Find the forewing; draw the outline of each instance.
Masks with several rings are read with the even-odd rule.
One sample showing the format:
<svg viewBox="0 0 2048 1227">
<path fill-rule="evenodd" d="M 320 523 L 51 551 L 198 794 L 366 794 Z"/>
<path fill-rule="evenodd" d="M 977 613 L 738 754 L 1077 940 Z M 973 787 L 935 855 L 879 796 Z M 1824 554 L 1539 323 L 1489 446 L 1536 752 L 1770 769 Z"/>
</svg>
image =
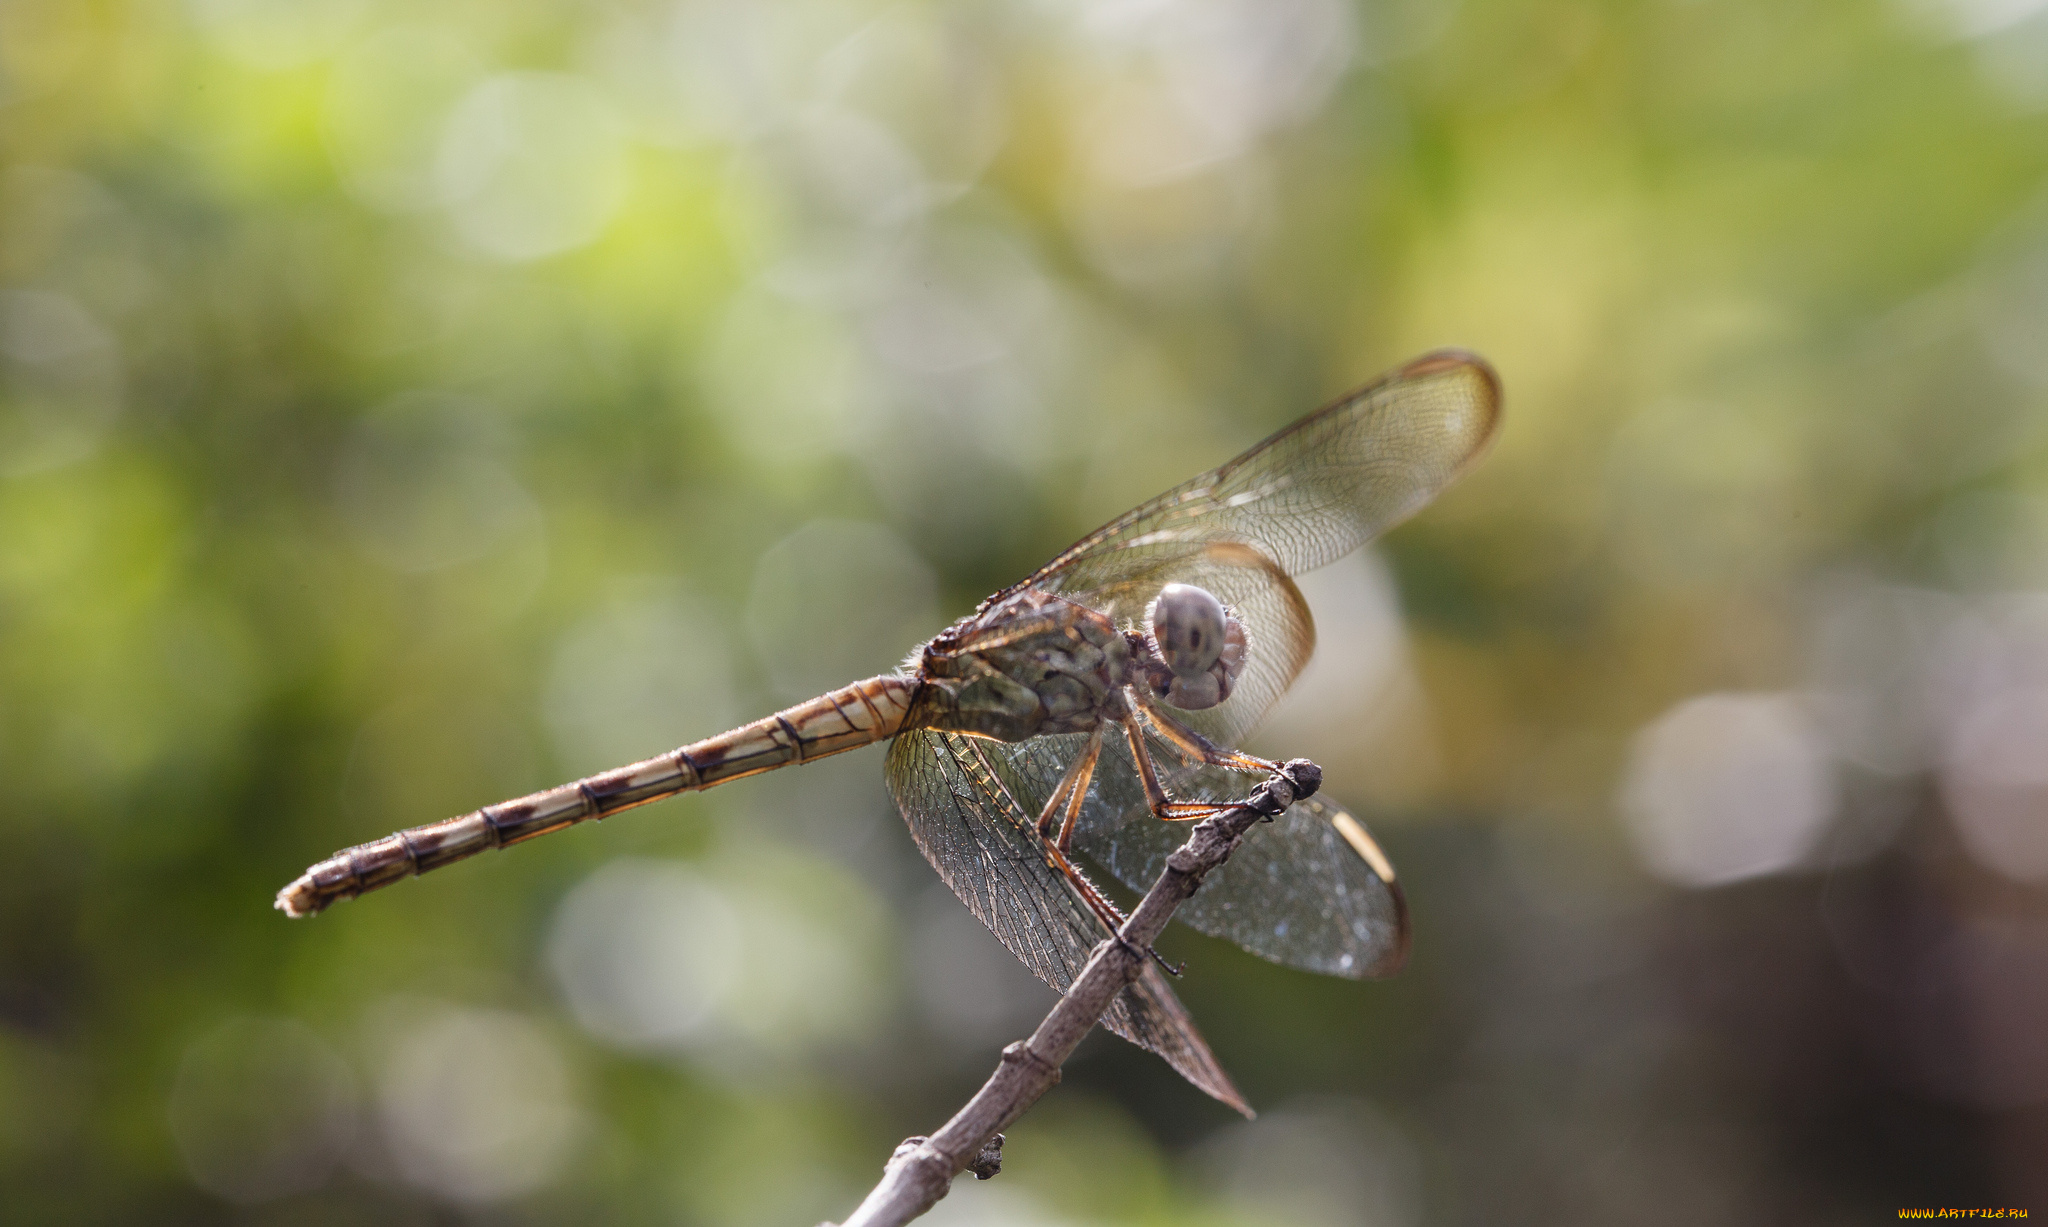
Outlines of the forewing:
<svg viewBox="0 0 2048 1227">
<path fill-rule="evenodd" d="M 1405 898 L 1390 863 L 1355 817 L 1321 797 L 1295 803 L 1271 825 L 1254 827 L 1230 858 L 1174 916 L 1199 931 L 1231 941 L 1268 960 L 1309 971 L 1352 978 L 1377 978 L 1395 974 L 1407 959 L 1410 931 Z M 1078 847 L 1122 882 L 1151 881 L 1186 837 L 1186 824 L 1164 822 L 1151 815 L 1124 744 L 1106 745 L 1096 787 L 1075 839 Z M 1175 760 L 1161 743 L 1152 742 L 1164 783 L 1175 799 L 1228 801 L 1244 797 L 1256 782 L 1246 775 L 1209 768 L 1168 767 Z"/>
<path fill-rule="evenodd" d="M 1023 583 L 1071 593 L 1118 586 L 1138 571 L 1164 575 L 1174 560 L 1190 557 L 1214 541 L 1234 541 L 1256 546 L 1292 576 L 1325 564 L 1349 553 L 1424 506 L 1482 452 L 1498 426 L 1501 397 L 1498 379 L 1482 359 L 1459 351 L 1439 351 L 1410 363 L 1286 428 L 1234 460 L 1151 500 L 1082 539 Z"/>
<path fill-rule="evenodd" d="M 1444 351 L 1424 357 L 1308 416 L 1227 464 L 1153 499 L 1082 539 L 1020 584 L 1060 593 L 1126 622 L 1137 623 L 1160 588 L 1171 581 L 1205 586 L 1232 608 L 1251 634 L 1249 665 L 1231 699 L 1213 710 L 1191 714 L 1187 721 L 1212 738 L 1233 744 L 1249 733 L 1298 673 L 1314 644 L 1313 623 L 1290 576 L 1333 562 L 1423 507 L 1483 451 L 1498 427 L 1500 403 L 1499 381 L 1485 362 L 1467 353 Z"/>
<path fill-rule="evenodd" d="M 887 761 L 887 781 L 920 851 L 964 904 L 1039 978 L 1062 993 L 1072 985 L 1097 944 L 1113 935 L 1051 861 L 1034 825 L 1037 810 L 1057 780 L 1063 764 L 1049 745 L 1028 762 L 1000 752 L 1015 748 L 955 734 L 919 730 L 896 737 Z M 1101 1021 L 1110 1031 L 1161 1056 L 1196 1087 L 1250 1116 L 1250 1110 L 1155 965 L 1147 963 L 1138 980 L 1119 994 Z M 1070 738 L 1034 738 L 1036 742 L 1075 742 Z"/>
</svg>

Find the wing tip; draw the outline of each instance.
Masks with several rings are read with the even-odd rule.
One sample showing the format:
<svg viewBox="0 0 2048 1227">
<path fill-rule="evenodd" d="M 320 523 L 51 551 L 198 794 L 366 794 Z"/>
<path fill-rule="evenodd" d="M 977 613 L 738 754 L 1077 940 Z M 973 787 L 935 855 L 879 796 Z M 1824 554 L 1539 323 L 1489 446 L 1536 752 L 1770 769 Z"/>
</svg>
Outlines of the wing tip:
<svg viewBox="0 0 2048 1227">
<path fill-rule="evenodd" d="M 1388 890 L 1395 912 L 1395 944 L 1384 956 L 1347 974 L 1352 979 L 1381 979 L 1396 975 L 1405 967 L 1412 942 L 1412 929 L 1409 910 L 1404 891 L 1390 860 L 1362 824 L 1346 811 L 1312 800 L 1309 805 L 1328 820 L 1341 837 Z"/>
<path fill-rule="evenodd" d="M 1191 1068 L 1155 1049 L 1155 1054 L 1167 1060 L 1168 1064 L 1194 1087 L 1243 1116 L 1248 1121 L 1258 1116 L 1211 1053 L 1206 1069 Z"/>
<path fill-rule="evenodd" d="M 1190 1085 L 1252 1120 L 1254 1112 L 1195 1025 L 1192 1017 L 1157 967 L 1148 963 L 1099 1021 L 1104 1029 L 1161 1058 Z"/>
<path fill-rule="evenodd" d="M 1455 347 L 1447 347 L 1431 351 L 1406 363 L 1394 373 L 1397 379 L 1421 378 L 1456 370 L 1468 371 L 1483 380 L 1488 389 L 1488 399 L 1497 404 L 1502 399 L 1502 383 L 1496 370 L 1486 359 L 1472 351 Z"/>
<path fill-rule="evenodd" d="M 1396 944 L 1387 957 L 1372 968 L 1372 978 L 1387 978 L 1397 974 L 1405 968 L 1410 954 L 1412 942 L 1412 928 L 1409 909 L 1402 886 L 1395 880 L 1388 880 L 1387 884 L 1395 905 L 1397 938 Z"/>
<path fill-rule="evenodd" d="M 1459 466 L 1461 470 L 1475 461 L 1487 451 L 1498 432 L 1503 415 L 1504 389 L 1498 372 L 1488 361 L 1476 353 L 1458 348 L 1445 348 L 1430 352 L 1409 362 L 1393 373 L 1391 382 L 1401 382 L 1457 374 L 1471 377 L 1476 383 L 1471 399 L 1479 420 L 1471 431 L 1474 441 Z"/>
</svg>

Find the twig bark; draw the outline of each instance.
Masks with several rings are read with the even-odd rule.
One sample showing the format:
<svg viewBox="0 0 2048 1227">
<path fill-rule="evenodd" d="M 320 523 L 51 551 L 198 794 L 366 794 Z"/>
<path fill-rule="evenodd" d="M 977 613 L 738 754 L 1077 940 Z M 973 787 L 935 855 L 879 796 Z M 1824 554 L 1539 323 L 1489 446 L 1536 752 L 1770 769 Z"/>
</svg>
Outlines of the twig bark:
<svg viewBox="0 0 2048 1227">
<path fill-rule="evenodd" d="M 971 1166 L 993 1173 L 987 1157 L 1000 1134 L 1060 1079 L 1062 1065 L 1120 992 L 1138 977 L 1159 934 L 1174 912 L 1229 855 L 1254 823 L 1279 816 L 1292 802 L 1311 796 L 1321 784 L 1321 769 L 1306 759 L 1285 762 L 1242 802 L 1199 823 L 1116 935 L 1099 945 L 1075 982 L 1028 1039 L 1008 1045 L 994 1074 L 959 1112 L 931 1137 L 906 1139 L 887 1163 L 883 1177 L 843 1227 L 900 1227 L 928 1211 L 948 1192 L 954 1177 Z"/>
</svg>

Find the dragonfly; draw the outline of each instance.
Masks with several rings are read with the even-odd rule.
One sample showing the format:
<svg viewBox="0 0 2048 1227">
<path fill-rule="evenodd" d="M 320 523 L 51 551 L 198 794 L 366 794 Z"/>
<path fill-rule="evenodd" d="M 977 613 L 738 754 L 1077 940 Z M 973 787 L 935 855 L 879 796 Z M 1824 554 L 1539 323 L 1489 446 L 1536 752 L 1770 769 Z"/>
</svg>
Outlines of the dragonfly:
<svg viewBox="0 0 2048 1227">
<path fill-rule="evenodd" d="M 921 645 L 897 672 L 871 677 L 666 754 L 347 849 L 314 865 L 277 894 L 276 907 L 297 918 L 456 861 L 686 792 L 888 741 L 886 781 L 920 851 L 963 903 L 1039 978 L 1063 993 L 1124 917 L 1077 858 L 1141 892 L 1160 874 L 1186 823 L 1221 811 L 1281 765 L 1236 748 L 1304 669 L 1315 642 L 1313 617 L 1293 577 L 1341 558 L 1421 509 L 1481 456 L 1500 426 L 1499 378 L 1482 358 L 1447 349 L 1420 357 L 1297 421 L 1242 455 L 1117 517 Z M 1409 909 L 1392 865 L 1361 822 L 1324 797 L 1300 799 L 1240 848 L 1176 914 L 1184 923 L 1282 965 L 1347 978 L 1378 978 L 1400 970 L 1410 947 Z M 1250 1110 L 1154 960 L 1112 1004 L 1103 1025 L 1160 1056 L 1197 1088 L 1249 1115 Z"/>
</svg>

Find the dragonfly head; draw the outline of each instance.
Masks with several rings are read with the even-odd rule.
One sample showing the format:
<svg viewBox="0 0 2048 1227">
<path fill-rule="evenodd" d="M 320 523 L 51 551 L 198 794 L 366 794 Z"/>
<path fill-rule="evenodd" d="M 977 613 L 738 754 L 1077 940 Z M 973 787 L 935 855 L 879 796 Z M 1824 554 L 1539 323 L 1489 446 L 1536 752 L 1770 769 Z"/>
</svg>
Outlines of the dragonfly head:
<svg viewBox="0 0 2048 1227">
<path fill-rule="evenodd" d="M 1244 627 L 1213 594 L 1198 586 L 1174 583 L 1164 586 L 1147 611 L 1150 645 L 1163 669 L 1154 666 L 1149 679 L 1157 698 L 1184 710 L 1200 710 L 1224 702 L 1243 667 L 1248 648 Z"/>
</svg>

